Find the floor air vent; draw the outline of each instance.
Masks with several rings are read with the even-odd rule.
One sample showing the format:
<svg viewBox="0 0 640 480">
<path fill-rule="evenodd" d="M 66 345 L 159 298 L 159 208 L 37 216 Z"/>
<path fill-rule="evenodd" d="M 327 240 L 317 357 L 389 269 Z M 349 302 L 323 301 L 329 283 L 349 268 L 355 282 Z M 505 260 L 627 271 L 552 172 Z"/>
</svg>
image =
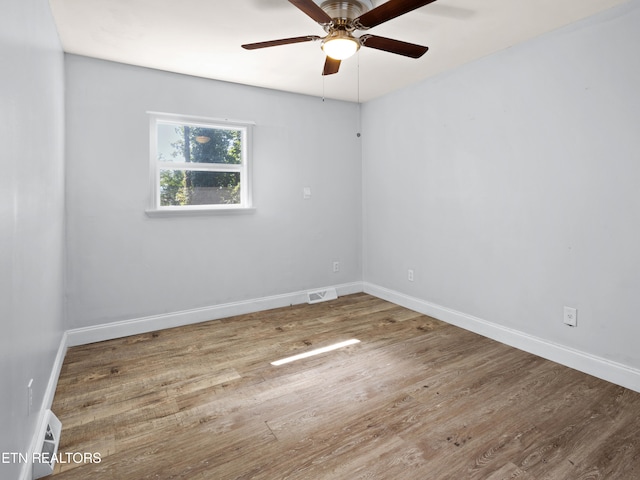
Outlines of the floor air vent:
<svg viewBox="0 0 640 480">
<path fill-rule="evenodd" d="M 37 479 L 52 474 L 57 457 L 58 448 L 62 424 L 51 410 L 47 410 L 45 420 L 44 430 L 39 437 L 39 451 L 34 452 L 32 478 Z"/>
<path fill-rule="evenodd" d="M 311 291 L 307 292 L 308 298 L 308 303 L 311 304 L 337 299 L 338 298 L 336 288 L 328 288 L 326 289 Z"/>
</svg>

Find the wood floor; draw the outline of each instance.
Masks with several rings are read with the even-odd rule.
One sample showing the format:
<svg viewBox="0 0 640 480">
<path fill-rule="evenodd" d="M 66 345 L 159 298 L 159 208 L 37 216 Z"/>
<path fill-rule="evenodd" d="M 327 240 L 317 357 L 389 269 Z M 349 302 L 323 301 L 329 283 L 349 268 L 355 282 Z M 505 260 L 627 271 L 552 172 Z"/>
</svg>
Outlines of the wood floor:
<svg viewBox="0 0 640 480">
<path fill-rule="evenodd" d="M 82 479 L 421 479 L 529 479 L 640 479 L 640 398 L 639 394 L 364 294 L 355 294 L 320 304 L 295 306 L 73 348 L 67 353 L 52 409 L 63 423 L 60 453 L 100 453 L 101 463 L 67 463 L 56 466 L 55 480 Z M 270 361 L 353 338 L 362 341 L 358 344 L 275 368 Z"/>
</svg>

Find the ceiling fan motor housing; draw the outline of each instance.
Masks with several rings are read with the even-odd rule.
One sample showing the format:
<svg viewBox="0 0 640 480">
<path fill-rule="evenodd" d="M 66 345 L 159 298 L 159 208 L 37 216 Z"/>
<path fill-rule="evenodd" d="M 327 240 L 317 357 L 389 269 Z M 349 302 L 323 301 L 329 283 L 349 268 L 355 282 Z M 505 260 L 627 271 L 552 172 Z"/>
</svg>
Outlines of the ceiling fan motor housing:
<svg viewBox="0 0 640 480">
<path fill-rule="evenodd" d="M 320 3 L 320 7 L 333 19 L 339 19 L 345 21 L 351 21 L 359 17 L 374 7 L 371 0 L 325 0 Z"/>
</svg>

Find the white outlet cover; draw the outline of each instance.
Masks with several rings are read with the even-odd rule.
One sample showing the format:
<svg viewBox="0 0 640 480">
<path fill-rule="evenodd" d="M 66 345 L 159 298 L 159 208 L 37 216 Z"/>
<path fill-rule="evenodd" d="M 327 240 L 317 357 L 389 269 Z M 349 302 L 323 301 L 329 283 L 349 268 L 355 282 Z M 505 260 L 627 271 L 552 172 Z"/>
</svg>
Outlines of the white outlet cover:
<svg viewBox="0 0 640 480">
<path fill-rule="evenodd" d="M 577 326 L 577 310 L 574 308 L 565 306 L 564 309 L 564 322 L 565 324 L 570 326 L 575 327 Z"/>
</svg>

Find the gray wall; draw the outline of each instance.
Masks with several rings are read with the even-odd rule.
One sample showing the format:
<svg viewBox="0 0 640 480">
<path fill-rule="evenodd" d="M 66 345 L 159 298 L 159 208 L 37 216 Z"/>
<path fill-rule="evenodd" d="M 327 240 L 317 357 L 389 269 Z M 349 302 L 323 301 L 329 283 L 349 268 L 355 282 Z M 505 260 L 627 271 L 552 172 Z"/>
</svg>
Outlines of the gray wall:
<svg viewBox="0 0 640 480">
<path fill-rule="evenodd" d="M 359 108 L 356 104 L 332 101 L 185 76 L 70 55 L 66 56 L 68 206 L 68 308 L 70 329 L 287 293 L 361 280 L 361 163 L 360 140 L 356 135 L 359 122 Z M 152 218 L 145 215 L 149 194 L 149 111 L 254 121 L 253 197 L 256 210 L 254 214 Z M 310 185 L 313 197 L 304 201 L 302 189 Z M 333 274 L 332 261 L 341 261 L 341 272 Z"/>
<path fill-rule="evenodd" d="M 640 94 L 640 1 L 633 2 L 377 100 L 363 106 L 364 280 L 391 290 L 635 368 L 640 368 L 640 320 Z M 578 329 L 562 325 L 564 305 L 578 308 Z M 407 269 L 415 269 L 415 282 L 407 282 Z"/>
<path fill-rule="evenodd" d="M 26 452 L 33 436 L 54 360 L 63 332 L 64 213 L 64 82 L 63 57 L 47 0 L 10 0 L 3 3 L 0 24 L 0 152 L 0 318 L 3 332 L 0 338 L 0 452 Z M 0 477 L 4 479 L 18 478 L 21 464 L 0 464 Z M 27 382 L 33 377 L 33 411 L 27 416 Z"/>
</svg>

